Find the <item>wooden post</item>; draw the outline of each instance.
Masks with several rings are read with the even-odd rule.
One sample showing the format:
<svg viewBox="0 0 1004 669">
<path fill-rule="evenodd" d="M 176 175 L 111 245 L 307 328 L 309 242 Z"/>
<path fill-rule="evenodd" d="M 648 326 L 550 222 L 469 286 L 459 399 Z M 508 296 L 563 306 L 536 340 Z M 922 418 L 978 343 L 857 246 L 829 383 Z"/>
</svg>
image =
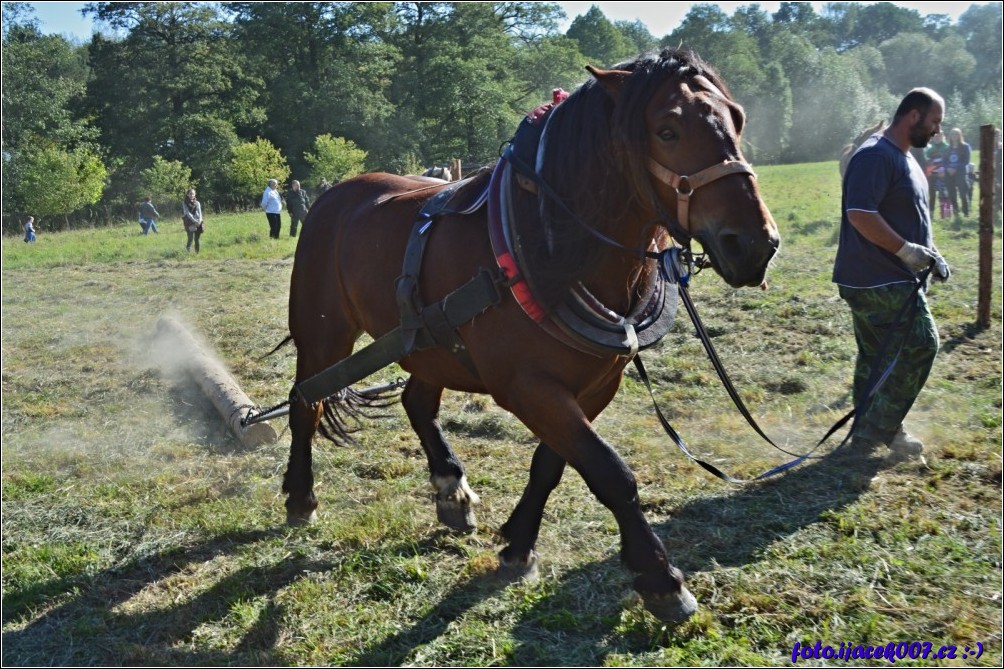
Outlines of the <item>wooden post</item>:
<svg viewBox="0 0 1004 669">
<path fill-rule="evenodd" d="M 451 167 L 450 167 L 453 180 L 458 181 L 462 179 L 462 166 L 460 158 L 455 158 L 451 160 Z"/>
<path fill-rule="evenodd" d="M 996 128 L 992 125 L 982 125 L 981 129 L 980 158 L 980 166 L 979 243 L 979 278 L 977 316 L 977 325 L 985 328 L 990 326 L 993 264 L 992 266 L 994 191 L 994 159 L 996 152 Z"/>
<path fill-rule="evenodd" d="M 181 352 L 178 360 L 213 404 L 233 434 L 248 448 L 275 443 L 278 438 L 276 431 L 266 422 L 256 423 L 243 428 L 241 420 L 253 404 L 240 388 L 237 382 L 214 356 L 210 355 L 190 332 L 176 319 L 162 316 L 157 325 L 157 336 L 164 345 L 173 347 L 169 350 Z"/>
</svg>

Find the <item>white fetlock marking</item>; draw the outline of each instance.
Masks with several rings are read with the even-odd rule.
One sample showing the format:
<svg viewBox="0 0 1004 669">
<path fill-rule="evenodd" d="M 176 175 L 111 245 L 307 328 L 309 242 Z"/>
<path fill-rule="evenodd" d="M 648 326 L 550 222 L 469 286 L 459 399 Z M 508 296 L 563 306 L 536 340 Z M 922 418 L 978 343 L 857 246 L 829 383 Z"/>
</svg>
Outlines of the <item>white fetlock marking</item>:
<svg viewBox="0 0 1004 669">
<path fill-rule="evenodd" d="M 460 478 L 459 487 L 466 495 L 470 504 L 473 505 L 477 504 L 481 501 L 479 497 L 470 487 L 465 476 Z"/>
<path fill-rule="evenodd" d="M 436 495 L 437 499 L 443 502 L 450 502 L 462 505 L 466 504 L 473 505 L 479 503 L 480 499 L 478 495 L 471 489 L 467 481 L 466 476 L 462 476 L 459 480 L 452 476 L 446 477 L 432 476 L 430 481 L 432 486 L 436 491 Z"/>
</svg>

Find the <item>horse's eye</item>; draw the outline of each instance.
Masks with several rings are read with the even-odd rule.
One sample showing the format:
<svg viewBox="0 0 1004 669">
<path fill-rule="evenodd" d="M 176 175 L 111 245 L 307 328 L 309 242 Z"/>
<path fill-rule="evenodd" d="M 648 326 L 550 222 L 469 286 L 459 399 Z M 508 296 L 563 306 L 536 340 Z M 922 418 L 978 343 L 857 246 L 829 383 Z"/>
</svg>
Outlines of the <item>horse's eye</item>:
<svg viewBox="0 0 1004 669">
<path fill-rule="evenodd" d="M 678 135 L 671 129 L 666 128 L 658 132 L 658 135 L 661 140 L 669 142 L 678 139 Z"/>
</svg>

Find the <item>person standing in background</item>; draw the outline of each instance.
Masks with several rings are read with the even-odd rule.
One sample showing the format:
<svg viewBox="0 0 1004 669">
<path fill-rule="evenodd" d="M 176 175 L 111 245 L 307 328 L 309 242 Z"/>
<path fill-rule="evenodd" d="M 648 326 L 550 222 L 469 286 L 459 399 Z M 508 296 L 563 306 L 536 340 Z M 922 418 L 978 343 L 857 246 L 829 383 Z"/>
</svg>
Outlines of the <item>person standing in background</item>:
<svg viewBox="0 0 1004 669">
<path fill-rule="evenodd" d="M 945 164 L 945 156 L 948 145 L 943 133 L 938 132 L 932 139 L 929 145 L 924 151 L 925 161 L 924 165 L 929 184 L 929 209 L 933 218 L 937 203 L 941 200 L 942 204 L 947 201 L 947 190 Z"/>
<path fill-rule="evenodd" d="M 970 209 L 970 194 L 968 180 L 968 167 L 971 160 L 971 146 L 964 141 L 961 129 L 956 127 L 949 132 L 949 144 L 945 152 L 945 163 L 948 192 L 956 217 L 961 210 L 962 215 L 968 216 Z"/>
<path fill-rule="evenodd" d="M 28 216 L 22 225 L 25 233 L 24 242 L 27 243 L 32 243 L 36 242 L 36 236 L 33 224 L 34 220 L 33 216 Z"/>
<path fill-rule="evenodd" d="M 195 252 L 198 254 L 200 250 L 200 238 L 204 230 L 204 222 L 200 203 L 196 198 L 196 191 L 193 189 L 189 189 L 183 202 L 183 221 L 187 235 L 187 251 L 191 251 L 194 243 Z"/>
<path fill-rule="evenodd" d="M 278 189 L 278 182 L 274 179 L 270 179 L 263 194 L 260 205 L 266 215 L 268 221 L 270 233 L 270 238 L 279 239 L 281 228 L 281 219 L 280 215 L 282 208 L 282 199 Z"/>
<path fill-rule="evenodd" d="M 310 205 L 309 197 L 304 189 L 302 189 L 299 181 L 293 180 L 290 185 L 290 190 L 287 191 L 285 196 L 287 208 L 291 219 L 290 233 L 290 237 L 296 237 L 298 226 L 305 218 Z"/>
<path fill-rule="evenodd" d="M 147 196 L 139 208 L 139 221 L 143 230 L 142 234 L 147 236 L 151 229 L 155 234 L 159 234 L 156 225 L 156 221 L 160 216 L 152 202 L 152 196 Z"/>
</svg>

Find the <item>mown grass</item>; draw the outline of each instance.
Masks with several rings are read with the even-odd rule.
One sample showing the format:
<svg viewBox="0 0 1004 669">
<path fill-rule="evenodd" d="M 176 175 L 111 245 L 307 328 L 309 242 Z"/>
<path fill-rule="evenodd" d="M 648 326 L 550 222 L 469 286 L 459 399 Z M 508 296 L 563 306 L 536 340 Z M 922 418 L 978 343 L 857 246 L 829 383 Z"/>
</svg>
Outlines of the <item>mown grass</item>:
<svg viewBox="0 0 1004 669">
<path fill-rule="evenodd" d="M 386 420 L 368 422 L 355 448 L 317 444 L 314 462 L 322 516 L 311 528 L 286 529 L 279 487 L 289 440 L 248 452 L 234 440 L 194 384 L 174 374 L 152 337 L 158 316 L 174 312 L 209 341 L 255 400 L 268 405 L 286 397 L 294 368 L 291 353 L 260 357 L 284 337 L 292 240 L 268 240 L 260 214 L 211 217 L 200 256 L 185 254 L 181 225 L 164 224 L 160 236 L 140 237 L 134 226 L 39 236 L 36 246 L 3 239 L 3 659 L 5 664 L 631 665 L 774 665 L 790 663 L 793 643 L 914 641 L 987 647 L 980 659 L 896 664 L 1001 664 L 1001 238 L 996 227 L 993 326 L 976 328 L 976 222 L 937 221 L 936 240 L 955 271 L 951 282 L 931 288 L 931 303 L 941 331 L 942 350 L 910 425 L 928 444 L 927 461 L 893 464 L 879 457 L 857 461 L 830 455 L 768 482 L 738 487 L 719 482 L 672 450 L 633 374 L 596 425 L 636 471 L 646 512 L 702 604 L 701 612 L 681 627 L 666 628 L 642 609 L 619 562 L 617 525 L 571 472 L 548 504 L 538 548 L 544 559 L 539 583 L 507 585 L 494 578 L 496 535 L 523 490 L 534 439 L 517 421 L 482 398 L 448 393 L 442 419 L 482 500 L 480 531 L 456 537 L 437 526 L 420 448 L 399 408 Z M 739 390 L 769 433 L 787 448 L 803 450 L 846 410 L 854 347 L 848 316 L 829 279 L 836 237 L 839 188 L 835 163 L 760 168 L 759 181 L 784 238 L 767 291 L 733 290 L 708 273 L 695 279 L 692 293 Z M 748 477 L 786 459 L 757 440 L 730 406 L 688 324 L 681 321 L 658 347 L 644 355 L 661 403 L 692 449 L 734 474 Z M 374 383 L 400 374 L 394 366 L 374 376 Z"/>
</svg>

